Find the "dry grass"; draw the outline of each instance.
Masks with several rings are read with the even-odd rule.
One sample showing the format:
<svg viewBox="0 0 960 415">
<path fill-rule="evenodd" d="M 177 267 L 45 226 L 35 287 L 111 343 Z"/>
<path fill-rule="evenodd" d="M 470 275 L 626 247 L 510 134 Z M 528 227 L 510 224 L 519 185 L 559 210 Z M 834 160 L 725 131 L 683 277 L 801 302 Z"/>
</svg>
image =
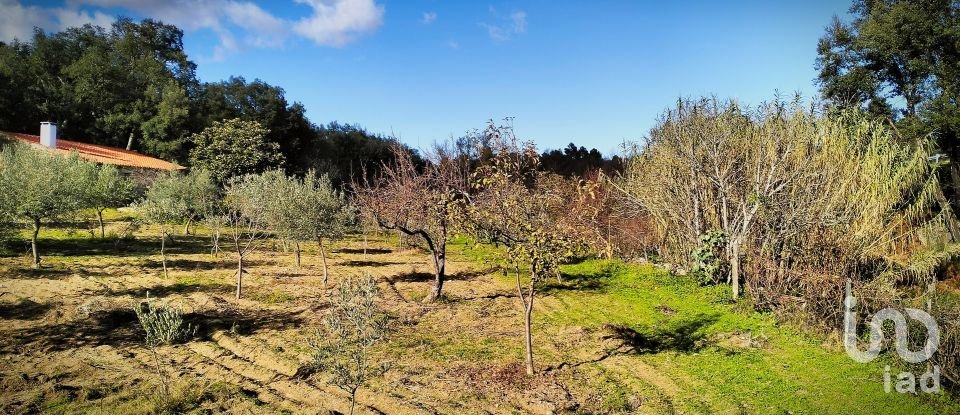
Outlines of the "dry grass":
<svg viewBox="0 0 960 415">
<path fill-rule="evenodd" d="M 804 370 L 855 370 L 853 377 L 877 374 L 876 368 L 861 369 L 792 331 L 776 328 L 768 317 L 736 314 L 732 307 L 712 300 L 725 295 L 675 282 L 660 274 L 645 276 L 602 264 L 567 267 L 566 285 L 547 288 L 534 313 L 537 377 L 522 376 L 522 313 L 510 282 L 478 258 L 496 254 L 483 247 L 474 251 L 459 243 L 452 247 L 444 298 L 432 304 L 421 304 L 431 285 L 429 254 L 415 247 L 398 250 L 396 235 L 371 238 L 368 253 L 364 256 L 362 238 L 354 237 L 329 249 L 332 279 L 369 272 L 380 281 L 384 308 L 395 320 L 395 334 L 375 353 L 393 363 L 392 369 L 359 393 L 357 406 L 366 413 L 778 413 L 860 408 L 864 399 L 881 399 L 865 408 L 916 408 L 919 414 L 939 404 L 904 396 L 885 397 L 873 391 L 876 382 L 865 378 L 816 386 L 817 379 L 803 381 Z M 348 410 L 348 397 L 319 374 L 307 377 L 308 339 L 328 306 L 317 247 L 305 244 L 301 270 L 280 243 L 268 242 L 249 258 L 243 300 L 233 300 L 234 258 L 228 253 L 211 257 L 205 237 L 179 236 L 170 250 L 170 278 L 162 278 L 154 230 L 146 227 L 117 251 L 114 243 L 52 229 L 44 233 L 45 269 L 31 270 L 26 255 L 0 257 L 0 413 L 311 413 Z M 163 401 L 152 355 L 145 347 L 130 304 L 148 293 L 183 309 L 186 320 L 199 328 L 197 336 L 185 344 L 159 347 L 163 371 L 171 385 L 171 399 Z M 851 396 L 849 387 L 859 388 L 865 397 L 837 403 L 837 396 Z M 797 386 L 824 398 L 793 398 Z M 760 330 L 771 339 L 754 348 Z M 790 380 L 778 388 L 765 383 L 777 379 Z M 820 365 L 802 365 L 810 359 L 828 359 Z M 756 396 L 742 392 L 752 386 L 764 394 Z M 819 375 L 842 378 L 838 371 Z"/>
</svg>

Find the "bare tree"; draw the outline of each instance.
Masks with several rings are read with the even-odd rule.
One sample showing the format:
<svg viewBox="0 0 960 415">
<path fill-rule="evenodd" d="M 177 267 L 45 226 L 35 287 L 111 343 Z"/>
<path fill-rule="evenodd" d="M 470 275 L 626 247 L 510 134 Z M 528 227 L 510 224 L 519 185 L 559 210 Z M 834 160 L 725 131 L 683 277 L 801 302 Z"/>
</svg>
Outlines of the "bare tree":
<svg viewBox="0 0 960 415">
<path fill-rule="evenodd" d="M 383 165 L 380 175 L 372 183 L 368 182 L 354 186 L 356 194 L 355 199 L 364 213 L 382 228 L 399 231 L 406 235 L 418 237 L 426 244 L 434 262 L 434 283 L 431 293 L 424 301 L 430 302 L 441 296 L 445 275 L 447 241 L 456 225 L 460 203 L 466 188 L 466 172 L 456 158 L 439 147 L 433 158 L 422 167 L 418 166 L 409 150 L 398 145 L 393 148 L 394 161 Z"/>
<path fill-rule="evenodd" d="M 836 296 L 842 295 L 842 277 L 875 268 L 879 257 L 885 264 L 902 264 L 903 252 L 927 244 L 938 247 L 952 231 L 953 216 L 937 186 L 936 164 L 926 158 L 931 154 L 930 139 L 920 139 L 909 145 L 881 122 L 854 111 L 817 114 L 794 102 L 773 101 L 752 110 L 711 99 L 680 101 L 676 108 L 666 113 L 641 151 L 629 157 L 624 177 L 616 186 L 655 221 L 663 242 L 661 255 L 683 261 L 696 247 L 700 237 L 715 228 L 726 237 L 725 253 L 733 295 L 740 296 L 745 281 L 744 258 L 753 269 L 750 282 L 765 287 L 755 292 L 760 302 L 800 289 L 810 291 L 799 301 L 817 301 L 832 311 Z"/>
</svg>

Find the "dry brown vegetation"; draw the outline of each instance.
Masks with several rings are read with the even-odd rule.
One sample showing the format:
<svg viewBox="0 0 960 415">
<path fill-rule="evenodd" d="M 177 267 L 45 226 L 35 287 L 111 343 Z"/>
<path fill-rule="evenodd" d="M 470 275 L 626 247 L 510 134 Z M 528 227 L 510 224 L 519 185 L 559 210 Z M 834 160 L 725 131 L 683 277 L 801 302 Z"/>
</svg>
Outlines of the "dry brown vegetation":
<svg viewBox="0 0 960 415">
<path fill-rule="evenodd" d="M 269 249 L 248 253 L 243 299 L 234 299 L 232 257 L 211 258 L 204 246 L 207 240 L 197 236 L 178 236 L 166 255 L 170 276 L 164 279 L 158 255 L 151 252 L 153 230 L 146 227 L 136 245 L 149 251 L 114 254 L 111 244 L 93 242 L 84 250 L 47 258 L 47 268 L 34 271 L 22 257 L 0 258 L 3 322 L 0 332 L 4 359 L 1 407 L 10 414 L 46 411 L 87 412 L 103 408 L 112 413 L 154 413 L 164 408 L 175 411 L 198 407 L 215 412 L 270 413 L 286 410 L 296 413 L 315 413 L 321 409 L 347 412 L 350 397 L 335 387 L 305 374 L 310 355 L 308 344 L 297 344 L 319 326 L 326 307 L 319 252 L 305 250 L 303 269 L 294 268 L 290 257 L 275 240 Z M 451 360 L 442 366 L 417 351 L 448 335 L 467 342 L 486 334 L 505 339 L 504 344 L 515 344 L 521 333 L 515 297 L 482 266 L 458 256 L 450 259 L 447 301 L 431 305 L 420 304 L 432 285 L 430 256 L 415 247 L 397 251 L 395 241 L 375 237 L 365 256 L 363 242 L 355 238 L 331 249 L 330 268 L 338 275 L 356 275 L 365 271 L 377 276 L 387 311 L 396 319 L 404 346 L 377 351 L 393 362 L 393 369 L 359 394 L 360 406 L 381 413 L 448 413 L 470 408 L 509 413 L 508 408 L 546 413 L 575 403 L 555 374 L 514 382 L 525 377 L 515 366 L 512 350 L 486 363 Z M 184 344 L 158 347 L 163 369 L 171 385 L 172 402 L 164 402 L 156 392 L 153 358 L 145 347 L 130 305 L 147 294 L 184 311 L 186 320 L 200 327 L 196 338 Z"/>
</svg>

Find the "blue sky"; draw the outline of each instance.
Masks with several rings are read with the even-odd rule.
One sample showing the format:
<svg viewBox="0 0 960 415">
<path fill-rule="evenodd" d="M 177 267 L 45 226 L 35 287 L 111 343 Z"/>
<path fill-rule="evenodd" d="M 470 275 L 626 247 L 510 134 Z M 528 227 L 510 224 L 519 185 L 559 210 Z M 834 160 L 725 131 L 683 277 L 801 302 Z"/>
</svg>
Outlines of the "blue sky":
<svg viewBox="0 0 960 415">
<path fill-rule="evenodd" d="M 237 75 L 285 87 L 288 99 L 303 102 L 312 121 L 322 123 L 334 120 L 359 124 L 374 132 L 396 135 L 416 148 L 484 125 L 487 120 L 512 116 L 519 137 L 534 140 L 541 149 L 564 147 L 569 141 L 613 154 L 621 142 L 642 139 L 660 113 L 679 98 L 711 94 L 752 104 L 771 98 L 777 90 L 787 95 L 798 91 L 808 98 L 816 95 L 814 62 L 816 43 L 833 15 L 845 15 L 850 1 L 756 2 L 527 1 L 487 2 L 440 0 L 314 0 L 259 2 L 240 0 L 75 0 L 48 2 L 0 1 L 0 39 L 9 40 L 37 25 L 51 31 L 83 22 L 108 23 L 115 15 L 158 18 L 186 29 L 185 45 L 203 81 L 214 81 Z"/>
</svg>

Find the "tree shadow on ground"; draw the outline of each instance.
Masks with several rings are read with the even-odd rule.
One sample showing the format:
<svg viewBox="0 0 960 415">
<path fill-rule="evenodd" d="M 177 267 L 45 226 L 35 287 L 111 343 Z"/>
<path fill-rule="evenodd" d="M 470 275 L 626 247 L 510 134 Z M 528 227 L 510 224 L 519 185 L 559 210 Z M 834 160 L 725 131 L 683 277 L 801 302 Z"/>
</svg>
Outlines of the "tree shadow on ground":
<svg viewBox="0 0 960 415">
<path fill-rule="evenodd" d="M 550 276 L 545 279 L 540 291 L 545 294 L 564 291 L 595 292 L 601 291 L 607 287 L 608 280 L 614 277 L 617 271 L 617 267 L 607 266 L 600 269 L 586 273 L 561 273 L 559 282 L 555 276 Z"/>
<path fill-rule="evenodd" d="M 104 295 L 117 297 L 130 296 L 137 298 L 146 298 L 147 292 L 151 298 L 161 298 L 173 295 L 182 295 L 200 292 L 211 294 L 227 294 L 231 293 L 235 290 L 235 286 L 231 284 L 221 283 L 200 284 L 180 283 L 176 283 L 168 285 L 156 285 L 149 287 L 134 287 L 117 290 L 104 290 L 95 294 Z"/>
<path fill-rule="evenodd" d="M 674 320 L 661 328 L 648 328 L 636 329 L 624 324 L 608 324 L 603 326 L 602 340 L 615 342 L 615 346 L 609 348 L 595 358 L 577 362 L 564 362 L 557 366 L 546 369 L 549 371 L 599 362 L 614 356 L 652 354 L 664 352 L 695 353 L 707 347 L 712 344 L 705 330 L 719 319 L 717 314 L 700 314 L 691 318 Z"/>
<path fill-rule="evenodd" d="M 26 266 L 20 267 L 9 267 L 4 269 L 3 277 L 11 279 L 21 279 L 25 280 L 32 279 L 56 279 L 68 277 L 75 275 L 83 277 L 108 277 L 114 275 L 107 272 L 95 270 L 91 270 L 81 267 L 48 267 L 34 268 Z"/>
<path fill-rule="evenodd" d="M 150 255 L 159 253 L 160 244 L 159 237 L 124 238 L 120 239 L 79 236 L 68 238 L 38 238 L 38 246 L 41 256 L 61 256 L 66 257 L 107 255 L 120 257 Z M 173 242 L 167 241 L 166 252 L 170 254 L 200 253 L 209 251 L 209 239 L 202 237 L 181 235 L 173 238 Z M 28 252 L 30 241 L 21 239 L 7 242 L 7 246 L 13 252 Z"/>
<path fill-rule="evenodd" d="M 32 327 L 11 331 L 4 331 L 0 334 L 8 340 L 0 343 L 0 349 L 3 353 L 50 352 L 62 351 L 87 346 L 96 346 L 103 345 L 122 346 L 136 344 L 140 339 L 139 328 L 136 324 L 137 318 L 131 307 L 98 312 L 87 318 L 74 320 L 66 323 Z"/>
<path fill-rule="evenodd" d="M 38 303 L 28 299 L 24 298 L 15 303 L 6 303 L 0 304 L 0 319 L 34 320 L 41 317 L 54 307 L 54 303 Z"/>
<path fill-rule="evenodd" d="M 202 338 L 209 338 L 214 332 L 225 331 L 242 335 L 251 335 L 263 330 L 281 330 L 301 327 L 306 321 L 299 311 L 247 310 L 240 310 L 232 308 L 226 308 L 185 314 L 183 319 L 197 328 L 197 337 Z"/>
<path fill-rule="evenodd" d="M 393 265 L 402 264 L 401 262 L 389 261 L 381 261 L 359 260 L 351 260 L 340 264 L 344 266 L 359 267 L 379 267 Z"/>
<path fill-rule="evenodd" d="M 405 283 L 426 282 L 430 282 L 434 281 L 435 277 L 434 273 L 430 272 L 410 272 L 395 275 L 388 278 L 388 282 L 393 283 L 397 283 L 401 282 Z M 468 271 L 444 275 L 444 281 L 467 281 L 487 274 L 490 272 L 479 270 L 481 271 Z"/>
<path fill-rule="evenodd" d="M 716 322 L 718 317 L 714 315 L 700 314 L 691 319 L 683 319 L 669 324 L 663 328 L 643 330 L 638 330 L 623 324 L 607 325 L 603 328 L 608 332 L 603 338 L 617 340 L 625 347 L 628 353 L 643 354 L 670 351 L 685 353 L 693 353 L 701 350 L 709 345 L 707 334 L 704 329 Z"/>
<path fill-rule="evenodd" d="M 125 307 L 96 312 L 85 318 L 77 319 L 64 323 L 0 332 L 8 341 L 0 342 L 0 353 L 9 354 L 25 354 L 39 352 L 56 352 L 91 346 L 109 345 L 115 347 L 122 347 L 143 344 L 143 333 L 132 307 Z M 226 330 L 240 334 L 254 334 L 261 330 L 275 330 L 301 327 L 305 321 L 297 312 L 279 312 L 268 310 L 239 310 L 228 308 L 183 314 L 183 320 L 197 328 L 196 338 L 207 338 L 216 331 Z"/>
<path fill-rule="evenodd" d="M 167 269 L 191 271 L 213 270 L 227 266 L 227 262 L 221 259 L 211 258 L 208 260 L 182 259 L 168 259 L 166 263 Z M 154 269 L 157 268 L 162 269 L 163 265 L 162 260 L 151 259 L 145 259 L 139 262 L 141 267 Z M 247 261 L 245 261 L 245 266 L 247 266 Z M 230 265 L 236 265 L 231 262 Z"/>
<path fill-rule="evenodd" d="M 341 248 L 330 252 L 334 253 L 355 254 L 362 254 L 366 253 L 368 254 L 375 255 L 388 254 L 394 251 L 390 249 L 378 248 L 368 248 L 365 250 L 362 248 Z"/>
</svg>

